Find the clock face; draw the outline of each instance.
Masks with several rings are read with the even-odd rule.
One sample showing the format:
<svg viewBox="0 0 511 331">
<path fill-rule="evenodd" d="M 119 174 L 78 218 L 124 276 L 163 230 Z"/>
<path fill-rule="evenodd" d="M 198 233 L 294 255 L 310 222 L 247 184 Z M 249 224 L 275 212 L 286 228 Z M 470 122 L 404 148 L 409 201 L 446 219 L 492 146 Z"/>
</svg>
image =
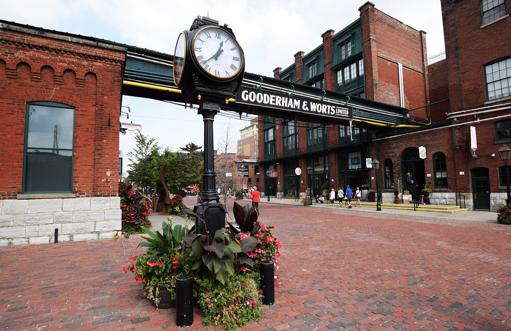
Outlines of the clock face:
<svg viewBox="0 0 511 331">
<path fill-rule="evenodd" d="M 179 36 L 176 43 L 174 55 L 173 68 L 173 76 L 175 84 L 178 85 L 181 80 L 186 56 L 186 33 L 182 32 Z"/>
<path fill-rule="evenodd" d="M 205 73 L 214 78 L 222 80 L 228 80 L 237 76 L 242 70 L 244 66 L 244 56 L 241 48 L 233 36 L 228 32 L 218 27 L 212 26 L 208 26 L 198 31 L 195 35 L 192 44 L 192 52 L 198 65 Z"/>
</svg>

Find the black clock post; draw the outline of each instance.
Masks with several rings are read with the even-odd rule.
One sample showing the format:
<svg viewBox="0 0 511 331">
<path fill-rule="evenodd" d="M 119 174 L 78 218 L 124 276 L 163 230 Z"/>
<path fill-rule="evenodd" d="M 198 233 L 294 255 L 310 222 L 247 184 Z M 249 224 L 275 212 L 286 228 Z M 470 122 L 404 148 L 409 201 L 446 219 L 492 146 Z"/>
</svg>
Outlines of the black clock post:
<svg viewBox="0 0 511 331">
<path fill-rule="evenodd" d="M 212 237 L 217 230 L 225 227 L 225 216 L 227 212 L 224 205 L 219 202 L 219 197 L 216 188 L 216 177 L 214 169 L 214 138 L 213 134 L 214 130 L 214 117 L 220 110 L 220 106 L 217 102 L 204 101 L 199 108 L 199 113 L 202 115 L 204 123 L 204 168 L 203 179 L 200 192 L 200 196 L 201 202 L 194 207 L 194 212 L 203 218 L 206 222 L 206 229 L 204 229 L 202 224 L 198 223 L 197 229 L 202 232 L 207 230 Z"/>
<path fill-rule="evenodd" d="M 220 201 L 216 188 L 214 166 L 214 149 L 213 128 L 214 118 L 228 99 L 234 97 L 242 81 L 244 70 L 244 55 L 231 29 L 226 26 L 220 26 L 217 21 L 206 17 L 195 19 L 190 29 L 181 33 L 176 44 L 174 59 L 174 80 L 182 91 L 185 99 L 189 103 L 199 104 L 199 114 L 203 116 L 204 126 L 204 168 L 203 179 L 200 192 L 200 202 L 194 208 L 195 213 L 206 222 L 197 222 L 197 230 L 203 233 L 207 231 L 210 236 L 214 236 L 215 232 L 225 226 L 226 208 Z"/>
</svg>

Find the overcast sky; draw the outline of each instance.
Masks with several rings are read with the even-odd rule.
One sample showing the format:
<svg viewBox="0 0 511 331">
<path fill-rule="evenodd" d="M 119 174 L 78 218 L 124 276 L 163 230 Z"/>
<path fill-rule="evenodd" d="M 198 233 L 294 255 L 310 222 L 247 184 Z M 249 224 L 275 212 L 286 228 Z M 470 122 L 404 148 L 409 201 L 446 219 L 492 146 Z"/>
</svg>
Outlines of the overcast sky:
<svg viewBox="0 0 511 331">
<path fill-rule="evenodd" d="M 181 31 L 189 28 L 196 15 L 207 15 L 229 25 L 233 30 L 245 52 L 247 71 L 272 77 L 274 67 L 288 67 L 294 60 L 293 54 L 301 50 L 306 53 L 322 43 L 321 34 L 330 28 L 337 32 L 360 16 L 358 8 L 366 2 L 353 0 L 318 0 L 270 1 L 228 0 L 224 1 L 118 0 L 0 0 L 1 5 L 0 18 L 4 20 L 105 39 L 151 49 L 167 53 L 173 53 L 176 38 Z M 143 124 L 142 133 L 157 138 L 160 146 L 176 150 L 190 141 L 203 146 L 202 120 L 195 111 L 171 104 L 141 98 L 123 97 L 123 104 L 133 110 L 128 121 L 125 117 L 120 120 Z M 444 51 L 443 30 L 441 16 L 440 0 L 371 0 L 377 8 L 418 30 L 427 31 L 428 57 Z M 240 129 L 249 122 L 217 116 L 215 123 L 215 147 L 229 128 L 231 150 L 235 151 Z M 133 146 L 133 132 L 129 132 L 121 138 L 121 150 L 125 156 Z"/>
</svg>

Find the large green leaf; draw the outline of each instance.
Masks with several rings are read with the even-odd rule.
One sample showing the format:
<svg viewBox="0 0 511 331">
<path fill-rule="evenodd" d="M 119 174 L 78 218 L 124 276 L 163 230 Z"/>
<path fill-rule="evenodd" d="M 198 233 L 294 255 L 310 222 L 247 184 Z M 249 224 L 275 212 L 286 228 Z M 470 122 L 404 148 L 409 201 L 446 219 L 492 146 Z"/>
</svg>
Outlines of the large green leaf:
<svg viewBox="0 0 511 331">
<path fill-rule="evenodd" d="M 250 258 L 246 257 L 240 257 L 238 261 L 239 261 L 240 265 L 241 264 L 252 266 L 254 265 L 254 261 Z"/>
<path fill-rule="evenodd" d="M 257 239 L 253 237 L 249 237 L 247 238 L 246 238 L 240 242 L 241 251 L 244 253 L 250 252 L 254 250 L 256 248 L 257 244 Z"/>
<path fill-rule="evenodd" d="M 215 253 L 218 257 L 218 258 L 222 258 L 224 255 L 225 244 L 222 242 L 214 242 L 210 245 L 208 245 L 204 246 L 204 250 Z"/>
<path fill-rule="evenodd" d="M 214 273 L 216 274 L 223 271 L 223 265 L 220 260 L 216 258 L 212 258 L 213 267 L 214 269 Z"/>
<path fill-rule="evenodd" d="M 197 258 L 201 256 L 203 251 L 203 247 L 201 242 L 200 240 L 196 240 L 192 242 L 190 253 L 190 256 L 193 257 Z"/>
<path fill-rule="evenodd" d="M 234 275 L 234 268 L 233 264 L 231 260 L 223 260 L 225 267 L 229 275 Z"/>
<path fill-rule="evenodd" d="M 221 284 L 225 285 L 226 281 L 226 275 L 223 273 L 218 273 L 216 274 L 216 278 Z"/>
<path fill-rule="evenodd" d="M 209 270 L 214 273 L 213 265 L 213 261 L 212 257 L 207 255 L 203 255 L 202 258 L 202 260 L 204 264 L 208 269 Z"/>
<path fill-rule="evenodd" d="M 241 248 L 240 247 L 236 242 L 232 241 L 226 246 L 226 250 L 233 254 L 236 254 L 241 252 Z"/>
</svg>

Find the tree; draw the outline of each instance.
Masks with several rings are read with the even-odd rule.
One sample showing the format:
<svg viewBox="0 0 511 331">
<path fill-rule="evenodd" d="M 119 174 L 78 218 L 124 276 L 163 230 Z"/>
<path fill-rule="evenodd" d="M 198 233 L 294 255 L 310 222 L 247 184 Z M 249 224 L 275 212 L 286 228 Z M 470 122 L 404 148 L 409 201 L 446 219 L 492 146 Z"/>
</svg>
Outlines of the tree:
<svg viewBox="0 0 511 331">
<path fill-rule="evenodd" d="M 198 152 L 200 152 L 200 151 L 202 147 L 197 145 L 193 143 L 189 143 L 184 146 L 186 147 L 180 147 L 180 149 L 184 152 L 190 153 L 190 154 Z"/>
<path fill-rule="evenodd" d="M 144 194 L 146 195 L 155 194 L 159 179 L 159 174 L 160 154 L 159 152 L 160 148 L 157 144 L 155 138 L 151 138 L 144 135 L 138 130 L 135 136 L 136 146 L 133 152 L 128 153 L 130 164 L 130 169 L 128 172 L 128 179 Z"/>
</svg>

